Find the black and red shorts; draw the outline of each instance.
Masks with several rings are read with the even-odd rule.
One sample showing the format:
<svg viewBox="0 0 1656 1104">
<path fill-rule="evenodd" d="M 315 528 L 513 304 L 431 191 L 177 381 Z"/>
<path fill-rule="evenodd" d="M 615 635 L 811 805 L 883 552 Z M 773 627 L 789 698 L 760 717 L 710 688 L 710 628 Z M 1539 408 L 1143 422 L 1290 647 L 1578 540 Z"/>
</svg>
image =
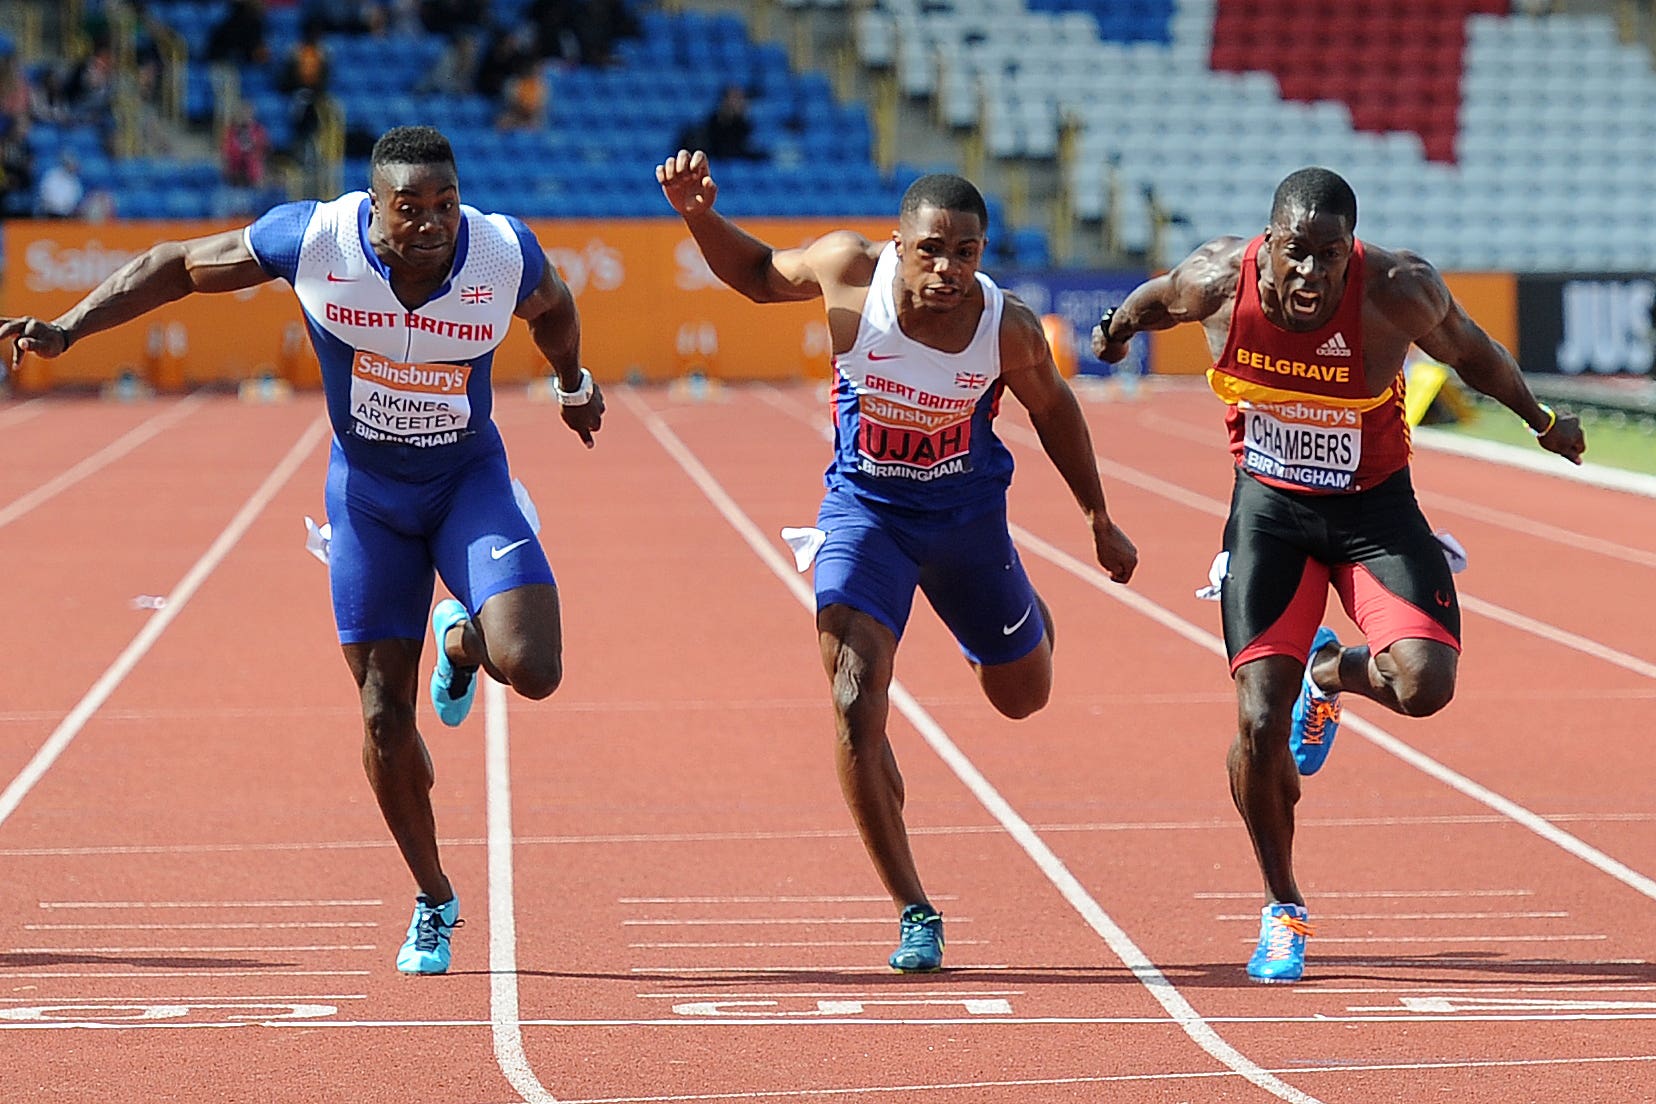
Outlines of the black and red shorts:
<svg viewBox="0 0 1656 1104">
<path fill-rule="evenodd" d="M 1223 545 L 1230 558 L 1221 593 L 1224 633 L 1232 673 L 1245 663 L 1272 654 L 1305 659 L 1326 606 L 1328 585 L 1333 584 L 1349 617 L 1360 627 L 1372 652 L 1378 654 L 1400 639 L 1431 639 L 1460 649 L 1460 610 L 1449 565 L 1416 500 L 1407 467 L 1367 490 L 1347 494 L 1311 495 L 1272 488 L 1238 469 Z"/>
</svg>

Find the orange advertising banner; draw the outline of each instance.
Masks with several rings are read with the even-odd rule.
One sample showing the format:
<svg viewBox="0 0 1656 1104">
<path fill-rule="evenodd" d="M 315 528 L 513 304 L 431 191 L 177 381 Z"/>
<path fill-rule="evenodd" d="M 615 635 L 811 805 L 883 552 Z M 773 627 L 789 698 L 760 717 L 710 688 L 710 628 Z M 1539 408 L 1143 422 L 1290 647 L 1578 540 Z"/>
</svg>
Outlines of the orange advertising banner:
<svg viewBox="0 0 1656 1104">
<path fill-rule="evenodd" d="M 722 379 L 776 379 L 828 374 L 829 344 L 821 302 L 756 305 L 725 286 L 712 274 L 680 219 L 531 221 L 544 250 L 575 294 L 582 321 L 582 360 L 600 380 L 676 378 L 693 369 Z M 91 336 L 54 361 L 26 357 L 17 381 L 21 389 L 102 383 L 128 371 L 167 387 L 233 381 L 274 373 L 305 387 L 317 384 L 318 371 L 297 301 L 286 283 L 278 280 L 240 293 L 189 296 L 115 329 Z M 237 223 L 7 221 L 5 225 L 4 315 L 55 318 L 125 262 L 157 242 L 195 237 L 235 228 Z M 892 222 L 813 220 L 743 220 L 742 228 L 779 249 L 801 245 L 833 229 L 848 228 L 882 241 L 895 226 Z M 547 373 L 525 325 L 515 325 L 495 357 L 495 379 L 520 382 Z"/>
</svg>

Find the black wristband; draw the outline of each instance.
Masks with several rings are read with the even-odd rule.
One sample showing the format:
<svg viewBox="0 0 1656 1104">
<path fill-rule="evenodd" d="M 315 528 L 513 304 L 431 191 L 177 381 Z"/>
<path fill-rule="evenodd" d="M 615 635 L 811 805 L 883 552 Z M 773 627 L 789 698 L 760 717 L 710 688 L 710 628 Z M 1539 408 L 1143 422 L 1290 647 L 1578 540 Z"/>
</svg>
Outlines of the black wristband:
<svg viewBox="0 0 1656 1104">
<path fill-rule="evenodd" d="M 1114 343 L 1110 334 L 1110 326 L 1119 307 L 1112 306 L 1108 308 L 1101 314 L 1098 324 L 1106 344 Z"/>
</svg>

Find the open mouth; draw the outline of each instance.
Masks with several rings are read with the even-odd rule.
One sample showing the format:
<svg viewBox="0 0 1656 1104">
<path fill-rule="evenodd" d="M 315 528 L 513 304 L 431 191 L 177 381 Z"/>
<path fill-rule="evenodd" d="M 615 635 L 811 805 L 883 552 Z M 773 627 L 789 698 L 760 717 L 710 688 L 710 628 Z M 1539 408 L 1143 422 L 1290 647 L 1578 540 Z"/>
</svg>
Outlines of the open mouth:
<svg viewBox="0 0 1656 1104">
<path fill-rule="evenodd" d="M 1287 306 L 1290 313 L 1297 317 L 1306 318 L 1315 316 L 1320 308 L 1323 298 L 1320 293 L 1301 288 L 1291 291 L 1287 298 Z"/>
</svg>

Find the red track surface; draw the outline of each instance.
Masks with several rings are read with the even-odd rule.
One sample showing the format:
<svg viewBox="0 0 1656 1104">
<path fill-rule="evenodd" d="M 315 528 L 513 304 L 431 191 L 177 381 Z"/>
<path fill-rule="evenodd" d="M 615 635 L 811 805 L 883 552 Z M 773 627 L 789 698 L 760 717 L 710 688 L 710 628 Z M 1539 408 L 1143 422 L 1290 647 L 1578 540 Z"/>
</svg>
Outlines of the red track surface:
<svg viewBox="0 0 1656 1104">
<path fill-rule="evenodd" d="M 1656 506 L 1647 499 L 1427 451 L 1415 465 L 1427 513 L 1468 545 L 1466 648 L 1459 699 L 1439 718 L 1410 722 L 1364 706 L 1301 804 L 1300 871 L 1317 926 L 1305 984 L 1257 988 L 1240 969 L 1257 928 L 1258 878 L 1223 777 L 1233 715 L 1213 605 L 1192 598 L 1216 549 L 1229 476 L 1213 402 L 1176 390 L 1133 403 L 1088 403 L 1114 513 L 1141 546 L 1142 568 L 1128 591 L 1101 581 L 1072 502 L 1013 411 L 1003 420 L 1020 464 L 1011 513 L 1059 630 L 1058 689 L 1049 709 L 1018 725 L 993 715 L 934 616 L 918 608 L 897 671 L 918 706 L 892 723 L 923 875 L 949 919 L 949 971 L 903 978 L 882 968 L 895 926 L 831 777 L 830 721 L 810 627 L 775 532 L 813 518 L 826 451 L 815 392 L 755 388 L 692 404 L 661 391 L 615 394 L 598 450 L 586 453 L 546 407 L 503 396 L 498 411 L 518 471 L 535 495 L 564 595 L 568 677 L 559 695 L 538 705 L 496 694 L 458 731 L 427 721 L 447 863 L 468 916 L 448 978 L 407 980 L 391 969 L 412 890 L 360 776 L 355 698 L 332 637 L 323 569 L 301 551 L 301 516 L 319 514 L 325 454 L 316 399 L 263 408 L 215 398 L 126 406 L 58 400 L 0 406 L 0 553 L 13 647 L 0 728 L 0 852 L 9 906 L 0 922 L 0 1078 L 7 1100 L 405 1102 L 721 1100 L 1084 1101 L 1628 1101 L 1656 1097 L 1655 796 L 1649 738 L 1656 660 L 1649 631 Z M 978 790 L 938 755 L 921 731 L 959 751 Z M 1383 746 L 1389 733 L 1431 758 L 1409 761 Z M 131 608 L 143 594 L 173 596 L 166 611 Z"/>
</svg>

